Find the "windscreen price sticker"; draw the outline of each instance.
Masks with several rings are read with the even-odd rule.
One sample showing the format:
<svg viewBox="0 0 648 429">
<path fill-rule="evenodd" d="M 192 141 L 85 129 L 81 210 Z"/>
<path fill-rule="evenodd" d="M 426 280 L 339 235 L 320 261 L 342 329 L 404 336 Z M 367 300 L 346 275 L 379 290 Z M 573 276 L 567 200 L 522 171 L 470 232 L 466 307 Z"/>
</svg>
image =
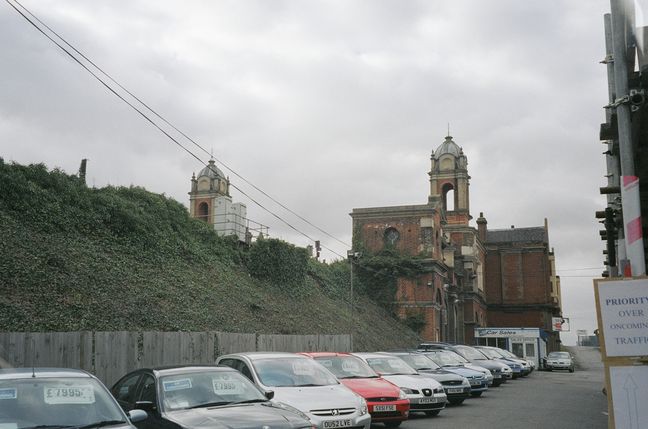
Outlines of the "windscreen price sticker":
<svg viewBox="0 0 648 429">
<path fill-rule="evenodd" d="M 607 357 L 624 356 L 643 356 L 648 355 L 648 279 L 639 279 L 635 280 L 598 282 L 598 297 L 600 305 L 600 312 L 605 343 L 605 351 Z"/>
<path fill-rule="evenodd" d="M 92 386 L 88 385 L 67 385 L 63 386 L 52 386 L 44 388 L 44 401 L 48 404 L 91 404 L 95 402 L 94 390 Z"/>
<path fill-rule="evenodd" d="M 216 394 L 221 395 L 237 395 L 242 393 L 242 386 L 240 382 L 233 380 L 213 379 L 213 389 Z"/>
</svg>

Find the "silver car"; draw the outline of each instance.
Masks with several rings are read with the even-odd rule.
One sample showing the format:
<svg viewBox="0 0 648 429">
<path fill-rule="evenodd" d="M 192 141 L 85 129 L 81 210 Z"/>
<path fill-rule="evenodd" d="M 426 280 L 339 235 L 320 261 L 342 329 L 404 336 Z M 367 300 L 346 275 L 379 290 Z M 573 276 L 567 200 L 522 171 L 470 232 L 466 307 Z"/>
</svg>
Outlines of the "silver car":
<svg viewBox="0 0 648 429">
<path fill-rule="evenodd" d="M 369 429 L 371 420 L 365 399 L 350 390 L 339 382 L 335 376 L 314 360 L 306 356 L 290 353 L 266 352 L 252 352 L 226 355 L 217 358 L 217 364 L 226 365 L 236 369 L 251 380 L 264 392 L 274 391 L 273 401 L 298 410 L 302 413 L 319 429 L 340 428 L 348 427 Z"/>
<path fill-rule="evenodd" d="M 0 369 L 0 428 L 50 428 L 97 427 L 105 426 L 114 429 L 135 429 L 134 423 L 147 419 L 147 413 L 142 410 L 132 410 L 126 414 L 121 408 L 105 386 L 94 375 L 81 370 L 57 368 L 16 368 L 12 369 Z"/>
<path fill-rule="evenodd" d="M 566 352 L 550 352 L 546 359 L 545 368 L 550 371 L 554 369 L 560 369 L 567 370 L 574 373 L 575 367 L 574 361 L 570 353 Z"/>
</svg>

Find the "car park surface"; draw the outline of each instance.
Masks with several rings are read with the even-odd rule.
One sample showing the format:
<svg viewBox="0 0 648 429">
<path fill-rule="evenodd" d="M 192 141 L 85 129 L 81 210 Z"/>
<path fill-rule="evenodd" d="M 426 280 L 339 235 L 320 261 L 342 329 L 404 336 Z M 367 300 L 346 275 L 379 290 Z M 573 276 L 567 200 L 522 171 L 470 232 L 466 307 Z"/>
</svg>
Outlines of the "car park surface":
<svg viewBox="0 0 648 429">
<path fill-rule="evenodd" d="M 414 412 L 422 412 L 429 416 L 438 415 L 445 407 L 447 401 L 447 397 L 442 385 L 435 380 L 429 378 L 421 377 L 414 369 L 409 366 L 401 359 L 381 353 L 352 353 L 364 360 L 371 368 L 384 378 L 398 386 L 406 393 L 410 403 L 410 414 Z"/>
<path fill-rule="evenodd" d="M 119 406 L 106 387 L 94 376 L 84 371 L 71 369 L 43 368 L 17 368 L 15 369 L 0 369 L 0 428 L 9 429 L 43 427 L 78 427 L 82 426 L 95 427 L 103 426 L 115 429 L 135 429 L 131 422 L 138 422 L 147 418 L 146 412 L 138 410 L 126 414 Z"/>
<path fill-rule="evenodd" d="M 318 429 L 348 427 L 369 429 L 371 419 L 366 400 L 339 382 L 334 375 L 309 357 L 292 353 L 270 352 L 251 352 L 225 355 L 218 358 L 217 363 L 237 369 L 263 391 L 274 391 L 273 401 L 287 404 L 303 412 Z"/>
<path fill-rule="evenodd" d="M 408 418 L 410 405 L 407 395 L 397 386 L 379 376 L 363 360 L 348 353 L 313 352 L 303 354 L 312 358 L 333 373 L 344 385 L 365 398 L 373 423 L 383 423 L 388 427 L 395 427 Z"/>
<path fill-rule="evenodd" d="M 311 427 L 310 422 L 300 412 L 278 406 L 270 401 L 256 386 L 236 370 L 227 367 L 205 366 L 178 366 L 137 370 L 126 375 L 119 380 L 111 390 L 124 410 L 145 409 L 149 415 L 147 419 L 135 424 L 140 429 L 190 429 L 211 427 L 216 428 L 249 428 L 267 425 L 273 428 L 294 429 Z"/>
</svg>

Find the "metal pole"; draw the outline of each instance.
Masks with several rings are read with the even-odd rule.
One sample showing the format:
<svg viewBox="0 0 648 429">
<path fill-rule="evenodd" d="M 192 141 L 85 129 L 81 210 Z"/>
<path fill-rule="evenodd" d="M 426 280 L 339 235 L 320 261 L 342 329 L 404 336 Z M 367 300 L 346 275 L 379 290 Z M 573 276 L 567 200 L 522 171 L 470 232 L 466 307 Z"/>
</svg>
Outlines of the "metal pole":
<svg viewBox="0 0 648 429">
<path fill-rule="evenodd" d="M 626 17 L 630 15 L 624 9 L 622 0 L 611 0 L 612 39 L 614 64 L 614 78 L 616 94 L 615 104 L 617 116 L 619 143 L 620 161 L 622 180 L 622 205 L 625 243 L 627 256 L 630 260 L 633 276 L 645 275 L 645 263 L 643 245 L 643 240 L 641 236 L 641 223 L 638 179 L 635 175 L 633 148 L 631 133 L 631 122 L 629 100 L 628 75 L 628 64 L 626 38 Z"/>
<path fill-rule="evenodd" d="M 353 345 L 354 320 L 353 314 L 354 316 L 354 300 L 353 277 L 353 270 L 354 260 L 352 255 L 350 261 L 351 265 L 350 270 L 351 274 L 350 281 L 350 326 L 349 330 L 350 334 L 350 352 L 354 352 Z"/>
<path fill-rule="evenodd" d="M 603 62 L 606 66 L 608 81 L 608 99 L 611 106 L 616 98 L 614 73 L 614 69 L 612 41 L 612 26 L 610 14 L 604 14 L 604 23 L 606 56 Z M 619 156 L 614 154 L 614 144 L 619 140 L 607 140 L 606 160 L 607 172 L 607 186 L 620 188 L 619 173 Z M 615 244 L 617 246 L 616 259 L 613 261 L 609 259 L 613 255 L 608 255 L 608 264 L 607 269 L 610 277 L 618 277 L 619 260 L 626 260 L 625 249 L 625 245 L 619 244 L 618 240 Z M 613 194 L 607 194 L 607 201 L 608 207 L 614 208 L 616 204 L 615 199 L 620 197 Z M 612 125 L 612 109 L 605 109 L 606 121 L 608 125 Z M 623 231 L 621 230 L 618 237 L 623 244 Z"/>
</svg>

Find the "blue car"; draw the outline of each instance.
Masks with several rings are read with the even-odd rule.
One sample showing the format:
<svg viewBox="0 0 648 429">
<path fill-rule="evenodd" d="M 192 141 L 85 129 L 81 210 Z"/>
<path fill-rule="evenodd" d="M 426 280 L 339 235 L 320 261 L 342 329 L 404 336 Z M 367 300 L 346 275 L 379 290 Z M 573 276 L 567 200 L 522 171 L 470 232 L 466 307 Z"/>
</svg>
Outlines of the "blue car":
<svg viewBox="0 0 648 429">
<path fill-rule="evenodd" d="M 531 371 L 525 370 L 524 366 L 520 360 L 507 357 L 498 352 L 496 348 L 487 346 L 472 346 L 484 354 L 490 359 L 497 360 L 501 361 L 511 368 L 512 372 L 513 379 L 526 375 Z M 526 364 L 527 369 L 529 364 Z"/>
<path fill-rule="evenodd" d="M 471 388 L 471 396 L 476 397 L 480 396 L 484 391 L 488 390 L 488 379 L 484 372 L 466 367 L 455 353 L 448 350 L 438 349 L 436 350 L 429 350 L 421 353 L 438 365 L 444 370 L 451 372 L 464 377 L 470 382 Z"/>
</svg>

